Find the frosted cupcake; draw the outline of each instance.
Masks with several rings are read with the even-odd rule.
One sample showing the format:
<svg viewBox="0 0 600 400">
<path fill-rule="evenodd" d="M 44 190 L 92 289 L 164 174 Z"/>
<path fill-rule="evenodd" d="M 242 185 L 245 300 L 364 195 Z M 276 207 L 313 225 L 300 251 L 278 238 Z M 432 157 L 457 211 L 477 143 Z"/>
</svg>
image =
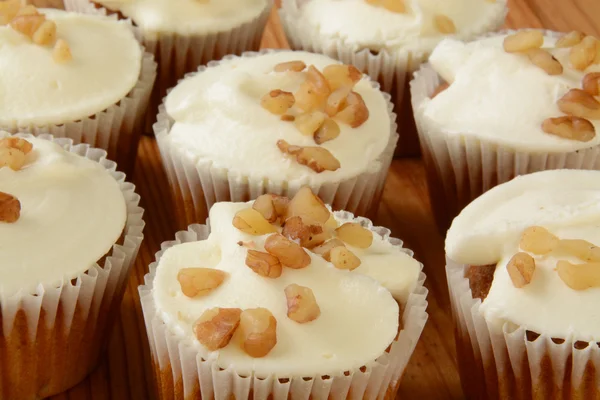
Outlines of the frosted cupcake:
<svg viewBox="0 0 600 400">
<path fill-rule="evenodd" d="M 447 229 L 452 218 L 472 200 L 487 190 L 518 175 L 542 170 L 562 168 L 598 169 L 600 165 L 598 155 L 600 139 L 596 132 L 600 130 L 600 104 L 595 98 L 598 94 L 598 74 L 600 70 L 599 41 L 575 32 L 567 35 L 557 41 L 558 35 L 539 31 L 522 31 L 481 39 L 467 44 L 454 40 L 443 41 L 432 55 L 429 63 L 417 73 L 412 85 L 413 104 L 427 171 L 432 203 L 441 229 Z"/>
<path fill-rule="evenodd" d="M 364 216 L 377 207 L 397 139 L 395 120 L 388 94 L 380 92 L 377 85 L 352 67 L 342 65 L 325 56 L 301 52 L 282 51 L 246 54 L 242 57 L 228 57 L 220 62 L 215 62 L 182 80 L 165 99 L 154 128 L 163 161 L 180 210 L 186 210 L 186 224 L 205 220 L 209 208 L 217 201 L 247 201 L 267 192 L 291 196 L 302 186 L 308 185 L 335 209 L 344 209 Z"/>
<path fill-rule="evenodd" d="M 423 266 L 412 258 L 412 252 L 402 248 L 402 242 L 389 237 L 389 230 L 372 226 L 369 221 L 346 212 L 333 213 L 306 187 L 292 199 L 267 194 L 250 203 L 216 203 L 210 211 L 210 226 L 192 224 L 187 231 L 178 233 L 175 241 L 164 244 L 140 291 L 150 345 L 161 398 L 271 398 L 275 400 L 293 398 L 331 398 L 394 399 L 405 367 L 427 320 Z"/>
<path fill-rule="evenodd" d="M 170 0 L 66 0 L 65 5 L 71 10 L 87 13 L 118 13 L 121 17 L 130 19 L 139 28 L 143 44 L 154 54 L 158 63 L 159 74 L 152 98 L 152 111 L 149 115 L 147 130 L 151 132 L 151 127 L 159 105 L 169 88 L 173 87 L 186 73 L 193 71 L 212 60 L 218 60 L 229 54 L 240 54 L 245 51 L 258 50 L 267 21 L 273 4 L 273 0 L 179 0 L 175 2 Z"/>
<path fill-rule="evenodd" d="M 43 135 L 37 138 L 30 135 L 11 136 L 0 131 L 0 239 L 3 244 L 0 249 L 0 327 L 0 371 L 0 399 L 27 399 L 45 398 L 66 390 L 81 381 L 95 366 L 110 329 L 110 314 L 117 311 L 129 272 L 141 243 L 144 224 L 138 196 L 134 191 L 134 186 L 126 182 L 124 174 L 116 171 L 116 163 L 107 160 L 105 151 L 92 148 L 87 144 L 73 145 L 71 140 Z"/>
<path fill-rule="evenodd" d="M 50 133 L 57 137 L 67 137 L 78 143 L 83 142 L 107 150 L 109 158 L 120 161 L 123 168 L 129 169 L 135 159 L 140 130 L 156 73 L 156 65 L 151 54 L 145 53 L 133 34 L 131 24 L 107 17 L 84 15 L 49 9 L 38 10 L 31 6 L 20 8 L 18 0 L 0 3 L 0 36 L 0 57 L 3 61 L 0 65 L 0 128 L 12 132 Z"/>
<path fill-rule="evenodd" d="M 487 192 L 467 206 L 453 222 L 446 239 L 447 272 L 457 335 L 458 357 L 463 388 L 468 398 L 527 399 L 596 399 L 600 391 L 600 382 L 595 372 L 600 366 L 600 320 L 596 309 L 600 291 L 600 172 L 579 170 L 551 170 L 518 177 Z"/>
<path fill-rule="evenodd" d="M 419 152 L 418 140 L 414 125 L 408 92 L 408 83 L 412 74 L 427 58 L 437 43 L 447 36 L 470 40 L 484 33 L 494 31 L 503 24 L 506 12 L 506 1 L 468 0 L 439 1 L 427 0 L 283 0 L 280 16 L 292 48 L 322 53 L 348 64 L 352 64 L 379 82 L 383 90 L 391 94 L 398 120 L 400 139 L 397 154 L 414 155 Z"/>
</svg>

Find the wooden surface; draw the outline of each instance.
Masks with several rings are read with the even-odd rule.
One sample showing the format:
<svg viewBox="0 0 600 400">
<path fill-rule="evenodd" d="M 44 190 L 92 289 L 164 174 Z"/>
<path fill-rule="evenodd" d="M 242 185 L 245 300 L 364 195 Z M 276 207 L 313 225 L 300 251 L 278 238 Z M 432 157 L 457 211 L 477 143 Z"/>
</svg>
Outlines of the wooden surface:
<svg viewBox="0 0 600 400">
<path fill-rule="evenodd" d="M 395 236 L 405 240 L 407 246 L 415 251 L 415 257 L 424 263 L 427 276 L 426 285 L 429 289 L 429 321 L 404 376 L 398 396 L 404 399 L 462 399 L 462 393 L 456 366 L 455 353 L 447 287 L 444 272 L 443 238 L 437 233 L 430 211 L 423 167 L 419 159 L 394 160 L 390 171 L 378 217 L 375 221 L 390 228 Z M 172 205 L 158 151 L 153 139 L 143 137 L 133 180 L 142 199 L 147 224 L 144 243 L 128 284 L 119 319 L 110 338 L 107 353 L 98 368 L 82 383 L 67 393 L 54 397 L 54 399 L 128 399 L 139 400 L 155 398 L 150 365 L 150 358 L 137 288 L 162 241 L 173 240 L 175 231 L 185 227 L 176 227 L 171 216 Z M 576 29 L 600 37 L 600 0 L 509 0 L 510 11 L 506 26 L 510 28 L 534 27 L 563 31 Z M 263 40 L 264 47 L 286 47 L 287 43 L 275 12 Z"/>
</svg>

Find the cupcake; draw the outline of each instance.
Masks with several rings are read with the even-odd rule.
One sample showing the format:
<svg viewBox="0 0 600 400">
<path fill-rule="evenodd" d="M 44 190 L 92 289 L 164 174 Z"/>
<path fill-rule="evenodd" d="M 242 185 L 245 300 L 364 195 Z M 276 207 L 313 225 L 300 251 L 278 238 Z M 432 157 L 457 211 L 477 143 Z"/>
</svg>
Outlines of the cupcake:
<svg viewBox="0 0 600 400">
<path fill-rule="evenodd" d="M 12 132 L 50 133 L 57 137 L 67 137 L 78 143 L 83 142 L 107 150 L 109 158 L 121 163 L 122 168 L 129 170 L 135 160 L 140 131 L 156 72 L 156 65 L 151 54 L 145 53 L 134 36 L 130 23 L 118 21 L 114 18 L 86 15 L 48 9 L 38 10 L 30 5 L 20 9 L 17 1 L 9 0 L 0 7 L 0 22 L 8 22 L 0 27 L 0 57 L 3 61 L 0 66 L 0 83 L 2 90 L 0 113 L 0 129 Z"/>
<path fill-rule="evenodd" d="M 397 155 L 416 155 L 420 151 L 407 88 L 411 76 L 427 58 L 438 42 L 447 37 L 470 40 L 484 33 L 495 30 L 503 24 L 507 9 L 505 0 L 464 0 L 444 1 L 422 0 L 283 0 L 280 16 L 292 48 L 322 53 L 348 64 L 354 65 L 380 83 L 383 90 L 391 94 L 398 120 L 400 139 Z"/>
<path fill-rule="evenodd" d="M 463 389 L 469 399 L 597 399 L 600 392 L 600 384 L 596 372 L 600 366 L 600 321 L 597 310 L 597 302 L 600 292 L 600 172 L 580 170 L 548 170 L 518 177 L 487 192 L 467 206 L 453 222 L 446 239 L 447 265 L 446 269 L 457 337 L 458 358 Z"/>
<path fill-rule="evenodd" d="M 163 161 L 180 210 L 185 210 L 184 225 L 205 220 L 209 208 L 217 201 L 247 201 L 267 192 L 291 197 L 303 186 L 309 186 L 333 207 L 364 215 L 375 209 L 379 200 L 397 139 L 395 119 L 388 95 L 379 91 L 378 86 L 353 67 L 343 65 L 323 55 L 288 51 L 266 51 L 259 53 L 248 53 L 241 57 L 232 56 L 189 75 L 176 86 L 165 99 L 154 128 Z"/>
<path fill-rule="evenodd" d="M 542 170 L 563 168 L 596 169 L 600 167 L 599 149 L 600 137 L 596 133 L 600 128 L 600 103 L 594 98 L 599 94 L 597 81 L 600 70 L 600 41 L 576 32 L 562 36 L 548 32 L 525 30 L 480 39 L 468 44 L 449 39 L 441 43 L 432 54 L 429 64 L 422 67 L 412 83 L 412 99 L 426 167 L 432 204 L 440 229 L 447 229 L 452 219 L 472 200 L 495 185 L 508 181 L 515 176 Z"/>
<path fill-rule="evenodd" d="M 176 241 L 165 243 L 139 290 L 160 398 L 181 399 L 187 398 L 244 399 L 333 398 L 394 399 L 405 367 L 416 345 L 427 318 L 423 266 L 412 258 L 412 251 L 402 248 L 401 240 L 389 238 L 390 230 L 373 226 L 370 221 L 347 212 L 332 212 L 305 186 L 292 198 L 266 194 L 249 203 L 218 202 L 211 208 L 209 225 L 194 225 L 176 235 Z"/>
<path fill-rule="evenodd" d="M 173 87 L 186 73 L 193 71 L 212 60 L 218 60 L 229 54 L 240 54 L 245 51 L 258 50 L 267 21 L 273 4 L 273 0 L 179 0 L 175 2 L 170 0 L 65 0 L 66 9 L 87 13 L 117 13 L 121 18 L 130 18 L 140 31 L 142 42 L 150 52 L 154 54 L 158 63 L 158 77 L 151 101 L 151 111 L 148 115 L 147 131 L 151 132 L 151 126 L 154 122 L 158 107 L 169 88 Z"/>
<path fill-rule="evenodd" d="M 126 182 L 124 174 L 116 171 L 116 163 L 106 160 L 106 152 L 85 144 L 73 145 L 72 140 L 43 135 L 37 137 L 20 134 L 12 136 L 0 131 L 0 236 L 3 244 L 0 249 L 0 363 L 0 398 L 25 400 L 44 398 L 65 391 L 83 379 L 95 366 L 110 329 L 111 315 L 118 310 L 129 272 L 141 243 L 144 224 L 138 196 L 132 184 Z"/>
</svg>

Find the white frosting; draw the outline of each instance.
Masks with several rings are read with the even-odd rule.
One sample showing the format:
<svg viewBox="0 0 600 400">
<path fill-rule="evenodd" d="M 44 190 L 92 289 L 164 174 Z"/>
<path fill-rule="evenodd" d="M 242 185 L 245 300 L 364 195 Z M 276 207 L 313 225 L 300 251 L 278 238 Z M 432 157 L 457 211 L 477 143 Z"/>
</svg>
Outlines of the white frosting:
<svg viewBox="0 0 600 400">
<path fill-rule="evenodd" d="M 221 368 L 232 367 L 241 375 L 253 372 L 262 377 L 274 374 L 279 377 L 330 375 L 360 367 L 380 356 L 398 333 L 399 306 L 391 294 L 396 294 L 398 302 L 404 303 L 416 284 L 420 269 L 419 263 L 401 250 L 375 234 L 373 245 L 365 250 L 349 247 L 361 260 L 363 265 L 353 271 L 338 270 L 320 256 L 309 252 L 312 264 L 301 270 L 285 269 L 278 279 L 263 278 L 244 265 L 247 249 L 238 245 L 238 241 L 255 241 L 257 250 L 262 250 L 267 235 L 260 237 L 250 236 L 234 228 L 231 221 L 238 210 L 248 207 L 253 203 L 216 203 L 210 211 L 211 233 L 207 240 L 177 245 L 167 250 L 160 259 L 154 282 L 153 295 L 158 312 L 171 330 L 192 340 L 204 357 L 216 357 Z M 192 332 L 192 326 L 205 310 L 214 307 L 234 307 L 243 309 L 261 307 L 269 309 L 277 320 L 277 344 L 265 358 L 251 358 L 242 351 L 235 335 L 229 345 L 217 352 L 209 353 L 197 342 Z M 207 296 L 193 299 L 183 295 L 177 280 L 177 272 L 183 267 L 203 267 L 224 270 L 229 274 L 222 285 Z M 310 323 L 298 324 L 288 318 L 284 288 L 293 283 L 312 288 L 321 312 L 320 317 Z M 389 291 L 369 276 L 377 278 L 383 275 L 385 279 L 382 283 Z"/>
<path fill-rule="evenodd" d="M 94 2 L 113 10 L 119 11 L 125 16 L 130 18 L 146 33 L 173 32 L 183 34 L 201 34 L 228 31 L 256 19 L 265 9 L 269 5 L 269 0 L 209 0 L 205 1 L 195 0 L 94 0 Z"/>
<path fill-rule="evenodd" d="M 21 217 L 14 223 L 0 223 L 0 296 L 9 296 L 20 289 L 31 291 L 40 283 L 47 284 L 65 282 L 87 270 L 105 255 L 118 240 L 125 226 L 126 214 L 126 205 L 118 183 L 99 163 L 66 151 L 55 143 L 43 139 L 27 138 L 33 145 L 33 150 L 28 154 L 26 166 L 17 172 L 7 167 L 0 168 L 0 191 L 15 196 L 21 203 Z"/>
<path fill-rule="evenodd" d="M 440 126 L 447 135 L 475 137 L 484 141 L 526 151 L 549 152 L 567 152 L 591 147 L 600 143 L 600 121 L 592 121 L 598 134 L 592 141 L 586 142 L 565 139 L 545 133 L 541 128 L 542 122 L 547 118 L 563 116 L 556 103 L 571 88 L 581 88 L 581 81 L 586 72 L 600 71 L 600 65 L 593 65 L 583 72 L 571 69 L 568 59 L 570 48 L 552 49 L 551 53 L 560 61 L 564 69 L 563 74 L 551 76 L 532 63 L 526 55 L 506 53 L 502 47 L 503 35 L 466 44 L 452 39 L 445 40 L 435 49 L 430 58 L 430 63 L 443 79 L 453 84 L 433 99 L 427 99 L 421 104 L 425 117 L 432 123 Z M 554 39 L 546 38 L 544 47 L 553 47 Z"/>
<path fill-rule="evenodd" d="M 511 257 L 520 250 L 518 242 L 524 229 L 531 226 L 543 226 L 562 239 L 583 239 L 600 246 L 600 172 L 576 170 L 551 170 L 518 177 L 487 192 L 467 206 L 453 222 L 446 239 L 446 251 L 449 258 L 462 264 L 477 265 L 497 264 L 491 289 L 481 308 L 487 320 L 500 326 L 507 321 L 537 332 L 560 338 L 574 337 L 580 340 L 600 341 L 600 315 L 598 311 L 599 287 L 576 292 L 568 287 L 559 277 L 556 270 L 557 255 L 535 256 L 536 269 L 530 284 L 520 289 L 515 288 L 508 274 L 506 266 Z M 579 265 L 582 261 L 576 258 L 559 255 L 563 259 Z"/>
<path fill-rule="evenodd" d="M 214 166 L 256 177 L 267 177 L 273 180 L 300 181 L 310 184 L 316 184 L 347 179 L 368 171 L 376 171 L 380 166 L 377 160 L 388 144 L 391 133 L 390 116 L 385 99 L 380 91 L 372 87 L 371 81 L 365 76 L 354 88 L 363 98 L 370 112 L 370 118 L 357 129 L 340 123 L 341 132 L 338 138 L 320 145 L 328 150 L 340 161 L 341 167 L 335 171 L 316 172 L 281 153 L 276 144 L 280 138 L 291 144 L 303 146 L 317 146 L 312 137 L 301 134 L 293 123 L 281 121 L 280 116 L 272 114 L 260 106 L 260 98 L 275 88 L 295 92 L 306 77 L 306 72 L 275 73 L 272 68 L 279 63 L 294 60 L 301 60 L 314 65 L 321 70 L 326 66 L 337 62 L 325 56 L 303 52 L 284 51 L 253 57 L 235 58 L 223 62 L 179 83 L 166 98 L 166 111 L 175 121 L 167 139 L 180 147 L 188 150 L 191 155 L 212 161 Z"/>
<path fill-rule="evenodd" d="M 504 12 L 506 2 L 502 0 L 491 2 L 484 0 L 406 0 L 408 13 L 394 13 L 382 7 L 369 4 L 364 0 L 312 0 L 301 6 L 299 12 L 300 20 L 296 23 L 302 29 L 317 29 L 321 36 L 342 41 L 353 50 L 367 48 L 375 50 L 384 49 L 414 49 L 431 50 L 445 35 L 435 29 L 434 16 L 442 13 L 453 21 L 459 35 L 465 31 L 483 31 L 492 19 Z"/>
<path fill-rule="evenodd" d="M 68 42 L 73 59 L 65 63 L 57 63 L 52 56 L 52 47 L 34 44 L 30 39 L 8 26 L 0 26 L 0 125 L 12 127 L 18 122 L 22 125 L 36 125 L 59 124 L 84 118 L 102 111 L 125 97 L 135 85 L 139 77 L 141 66 L 142 51 L 128 24 L 104 17 L 69 13 L 57 10 L 43 9 L 42 13 L 57 23 L 57 37 Z"/>
</svg>

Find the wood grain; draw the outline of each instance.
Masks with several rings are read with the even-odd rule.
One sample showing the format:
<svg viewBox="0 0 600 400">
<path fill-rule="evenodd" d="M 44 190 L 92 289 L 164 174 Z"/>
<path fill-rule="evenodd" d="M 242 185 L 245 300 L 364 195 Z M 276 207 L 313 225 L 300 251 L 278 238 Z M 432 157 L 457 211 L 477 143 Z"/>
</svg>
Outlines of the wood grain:
<svg viewBox="0 0 600 400">
<path fill-rule="evenodd" d="M 400 388 L 399 397 L 406 399 L 461 399 L 462 395 L 457 368 L 447 286 L 444 271 L 443 238 L 438 234 L 431 215 L 423 167 L 420 159 L 405 159 L 393 161 L 379 212 L 375 221 L 388 226 L 396 237 L 402 238 L 415 252 L 416 258 L 423 262 L 428 278 L 426 284 L 429 289 L 429 321 L 408 367 Z M 176 230 L 186 228 L 175 224 L 171 198 L 157 148 L 153 139 L 144 137 L 140 144 L 139 155 L 133 180 L 142 199 L 147 224 L 144 242 L 130 279 L 117 323 L 108 342 L 106 354 L 98 368 L 83 382 L 68 392 L 52 398 L 57 399 L 130 399 L 139 400 L 155 398 L 145 329 L 137 290 L 161 242 L 172 239 Z M 510 12 L 507 19 L 506 28 L 534 27 L 562 31 L 577 29 L 600 37 L 600 2 L 596 0 L 509 0 Z M 275 11 L 264 36 L 263 46 L 275 48 L 288 47 Z"/>
</svg>

